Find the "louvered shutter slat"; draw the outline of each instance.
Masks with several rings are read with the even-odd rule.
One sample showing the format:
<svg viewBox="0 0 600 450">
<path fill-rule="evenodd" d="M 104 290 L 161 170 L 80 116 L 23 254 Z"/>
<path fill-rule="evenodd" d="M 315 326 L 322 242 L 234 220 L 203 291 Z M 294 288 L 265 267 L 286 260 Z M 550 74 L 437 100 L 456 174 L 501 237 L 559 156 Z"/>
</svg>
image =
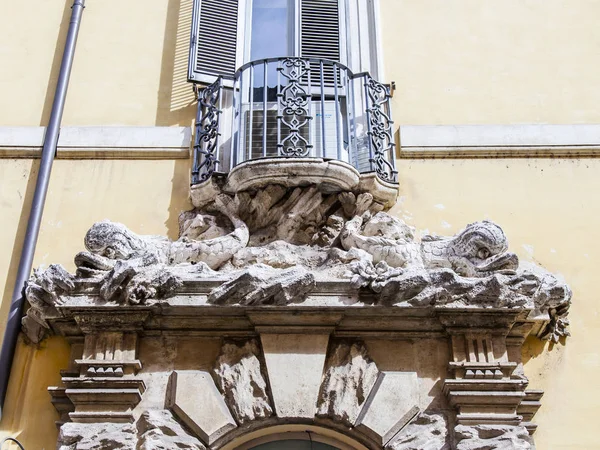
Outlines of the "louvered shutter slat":
<svg viewBox="0 0 600 450">
<path fill-rule="evenodd" d="M 232 77 L 236 69 L 238 22 L 238 0 L 194 0 L 194 19 L 192 25 L 192 34 L 188 76 L 191 81 L 212 82 L 219 75 Z"/>
<path fill-rule="evenodd" d="M 340 32 L 339 21 L 339 9 L 338 0 L 301 0 L 301 56 L 306 57 L 329 59 L 336 61 L 340 61 L 340 45 L 339 36 Z"/>
<path fill-rule="evenodd" d="M 301 0 L 301 57 L 326 59 L 340 62 L 340 39 L 339 10 L 339 0 Z M 327 86 L 333 86 L 334 82 L 333 68 L 329 65 L 324 66 L 324 84 Z M 311 71 L 311 76 L 314 84 L 320 83 L 320 70 L 314 67 Z"/>
</svg>

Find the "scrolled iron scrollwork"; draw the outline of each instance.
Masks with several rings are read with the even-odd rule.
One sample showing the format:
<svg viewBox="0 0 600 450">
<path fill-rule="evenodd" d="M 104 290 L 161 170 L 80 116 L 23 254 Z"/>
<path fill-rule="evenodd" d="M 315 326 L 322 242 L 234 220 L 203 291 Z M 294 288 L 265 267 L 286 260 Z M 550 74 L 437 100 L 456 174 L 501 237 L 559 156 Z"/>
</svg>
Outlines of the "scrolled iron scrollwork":
<svg viewBox="0 0 600 450">
<path fill-rule="evenodd" d="M 194 148 L 194 162 L 192 174 L 193 183 L 197 183 L 205 181 L 209 179 L 215 171 L 219 163 L 218 156 L 219 125 L 221 112 L 219 108 L 219 102 L 222 89 L 222 79 L 218 78 L 213 84 L 201 89 L 195 89 L 196 95 L 198 102 L 198 110 L 197 119 L 195 124 L 196 130 Z"/>
<path fill-rule="evenodd" d="M 248 160 L 258 157 L 310 157 L 317 156 L 349 162 L 361 173 L 372 172 L 382 181 L 397 183 L 397 171 L 395 165 L 395 148 L 390 103 L 390 88 L 374 79 L 367 73 L 353 74 L 350 69 L 337 62 L 315 58 L 283 57 L 250 62 L 238 69 L 232 79 L 223 76 L 209 86 L 195 89 L 198 106 L 195 126 L 194 157 L 192 168 L 192 184 L 205 182 L 217 171 L 227 171 Z M 225 137 L 230 153 L 220 155 L 223 145 L 221 133 L 229 133 Z M 254 152 L 252 143 L 262 141 L 262 152 Z M 222 105 L 231 110 L 232 115 L 221 118 Z M 254 68 L 263 66 L 262 76 L 256 76 Z M 274 80 L 272 69 L 276 69 L 276 80 Z M 251 150 L 246 152 L 245 145 Z"/>
<path fill-rule="evenodd" d="M 278 155 L 288 157 L 301 157 L 308 156 L 312 145 L 304 135 L 308 136 L 308 128 L 312 118 L 309 111 L 309 103 L 310 95 L 306 88 L 306 82 L 303 83 L 310 71 L 310 61 L 299 58 L 287 58 L 282 60 L 277 70 L 287 81 L 278 94 L 278 102 L 279 108 L 278 121 L 288 129 L 281 132 L 278 144 Z"/>
<path fill-rule="evenodd" d="M 372 168 L 380 178 L 386 181 L 397 182 L 397 172 L 392 162 L 394 157 L 393 123 L 389 113 L 390 109 L 389 100 L 390 96 L 388 87 L 369 76 L 365 76 L 365 87 L 367 94 L 367 107 L 369 144 L 370 144 L 372 151 L 370 160 Z"/>
</svg>

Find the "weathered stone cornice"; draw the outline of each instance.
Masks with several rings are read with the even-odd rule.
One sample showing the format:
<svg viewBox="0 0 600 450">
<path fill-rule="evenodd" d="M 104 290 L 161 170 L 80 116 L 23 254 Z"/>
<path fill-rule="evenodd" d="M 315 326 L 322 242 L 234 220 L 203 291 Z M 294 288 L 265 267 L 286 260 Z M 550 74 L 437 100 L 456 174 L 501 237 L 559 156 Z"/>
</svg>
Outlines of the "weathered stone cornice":
<svg viewBox="0 0 600 450">
<path fill-rule="evenodd" d="M 90 426 L 66 423 L 62 429 L 82 436 L 94 432 L 100 422 L 137 422 L 139 431 L 136 435 L 128 424 L 117 428 L 132 441 L 149 442 L 162 427 L 182 442 L 194 442 L 193 448 L 221 449 L 249 431 L 284 424 L 305 424 L 339 431 L 374 450 L 428 448 L 425 440 L 436 441 L 437 450 L 446 449 L 452 434 L 463 448 L 492 439 L 509 440 L 529 449 L 528 434 L 536 428 L 530 421 L 539 403 L 540 393 L 528 393 L 520 352 L 525 337 L 534 335 L 557 342 L 567 334 L 571 290 L 560 278 L 536 266 L 520 263 L 501 228 L 488 220 L 470 224 L 454 236 L 425 236 L 418 240 L 408 225 L 382 211 L 385 202 L 371 193 L 327 185 L 263 184 L 257 172 L 256 187 L 227 194 L 218 185 L 195 204 L 200 208 L 181 215 L 179 240 L 137 235 L 122 224 L 105 221 L 94 224 L 84 238 L 86 249 L 75 256 L 76 273 L 72 276 L 60 264 L 36 271 L 25 291 L 31 307 L 22 323 L 31 342 L 38 342 L 51 332 L 66 336 L 73 343 L 70 370 L 64 373 L 65 390 L 53 389 L 53 397 L 64 420 L 90 422 Z M 179 360 L 178 345 L 201 345 L 222 343 L 214 361 Z M 366 345 L 387 347 L 395 356 L 378 368 Z M 429 353 L 414 355 L 412 364 L 404 365 L 404 351 L 396 352 L 396 346 Z M 339 179 L 343 172 L 327 173 L 328 163 L 322 161 L 323 174 Z M 194 437 L 179 428 L 171 413 L 186 425 Z M 162 353 L 159 362 L 150 354 L 159 347 Z M 440 382 L 434 388 L 423 379 Z M 157 390 L 167 396 L 157 400 Z"/>
<path fill-rule="evenodd" d="M 181 296 L 176 295 L 165 302 L 151 306 L 97 305 L 66 305 L 57 307 L 60 317 L 48 320 L 57 333 L 71 336 L 100 329 L 139 331 L 145 333 L 161 332 L 168 333 L 236 335 L 252 335 L 267 331 L 282 333 L 303 333 L 319 330 L 340 336 L 414 338 L 440 337 L 474 330 L 491 331 L 495 334 L 522 339 L 543 326 L 544 321 L 528 319 L 531 309 L 475 308 L 391 306 L 393 307 L 366 305 L 355 298 L 355 305 L 340 305 L 339 296 L 311 294 L 303 304 L 281 307 L 259 306 L 218 306 L 207 304 L 205 295 L 187 293 Z"/>
</svg>

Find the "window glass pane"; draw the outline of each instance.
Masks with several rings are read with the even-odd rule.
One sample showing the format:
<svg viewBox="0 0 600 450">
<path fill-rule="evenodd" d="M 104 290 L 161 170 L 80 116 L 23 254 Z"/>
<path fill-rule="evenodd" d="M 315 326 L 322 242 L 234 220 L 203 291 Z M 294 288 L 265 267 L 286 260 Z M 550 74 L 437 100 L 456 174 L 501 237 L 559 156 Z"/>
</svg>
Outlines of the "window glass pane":
<svg viewBox="0 0 600 450">
<path fill-rule="evenodd" d="M 292 0 L 252 0 L 252 14 L 250 60 L 254 60 L 271 57 L 288 56 L 291 45 L 292 34 L 290 16 L 293 7 Z"/>
<path fill-rule="evenodd" d="M 314 441 L 304 440 L 284 440 L 280 441 L 271 442 L 254 447 L 250 450 L 320 450 L 338 450 L 337 448 L 326 444 Z"/>
</svg>

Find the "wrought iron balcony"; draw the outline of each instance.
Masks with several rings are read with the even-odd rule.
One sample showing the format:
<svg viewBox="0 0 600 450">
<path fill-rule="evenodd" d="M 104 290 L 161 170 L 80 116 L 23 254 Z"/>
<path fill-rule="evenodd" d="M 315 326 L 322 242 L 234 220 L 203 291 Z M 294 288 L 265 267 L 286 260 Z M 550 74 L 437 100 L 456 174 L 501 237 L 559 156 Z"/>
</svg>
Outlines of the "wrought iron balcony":
<svg viewBox="0 0 600 450">
<path fill-rule="evenodd" d="M 264 158 L 316 158 L 342 161 L 351 165 L 360 173 L 374 173 L 383 181 L 396 184 L 395 149 L 392 126 L 389 87 L 375 80 L 366 72 L 355 74 L 347 67 L 337 62 L 322 59 L 287 57 L 253 61 L 242 66 L 231 79 L 220 77 L 212 85 L 196 89 L 198 104 L 195 133 L 192 184 L 203 183 L 215 173 L 226 173 L 244 162 Z"/>
</svg>

